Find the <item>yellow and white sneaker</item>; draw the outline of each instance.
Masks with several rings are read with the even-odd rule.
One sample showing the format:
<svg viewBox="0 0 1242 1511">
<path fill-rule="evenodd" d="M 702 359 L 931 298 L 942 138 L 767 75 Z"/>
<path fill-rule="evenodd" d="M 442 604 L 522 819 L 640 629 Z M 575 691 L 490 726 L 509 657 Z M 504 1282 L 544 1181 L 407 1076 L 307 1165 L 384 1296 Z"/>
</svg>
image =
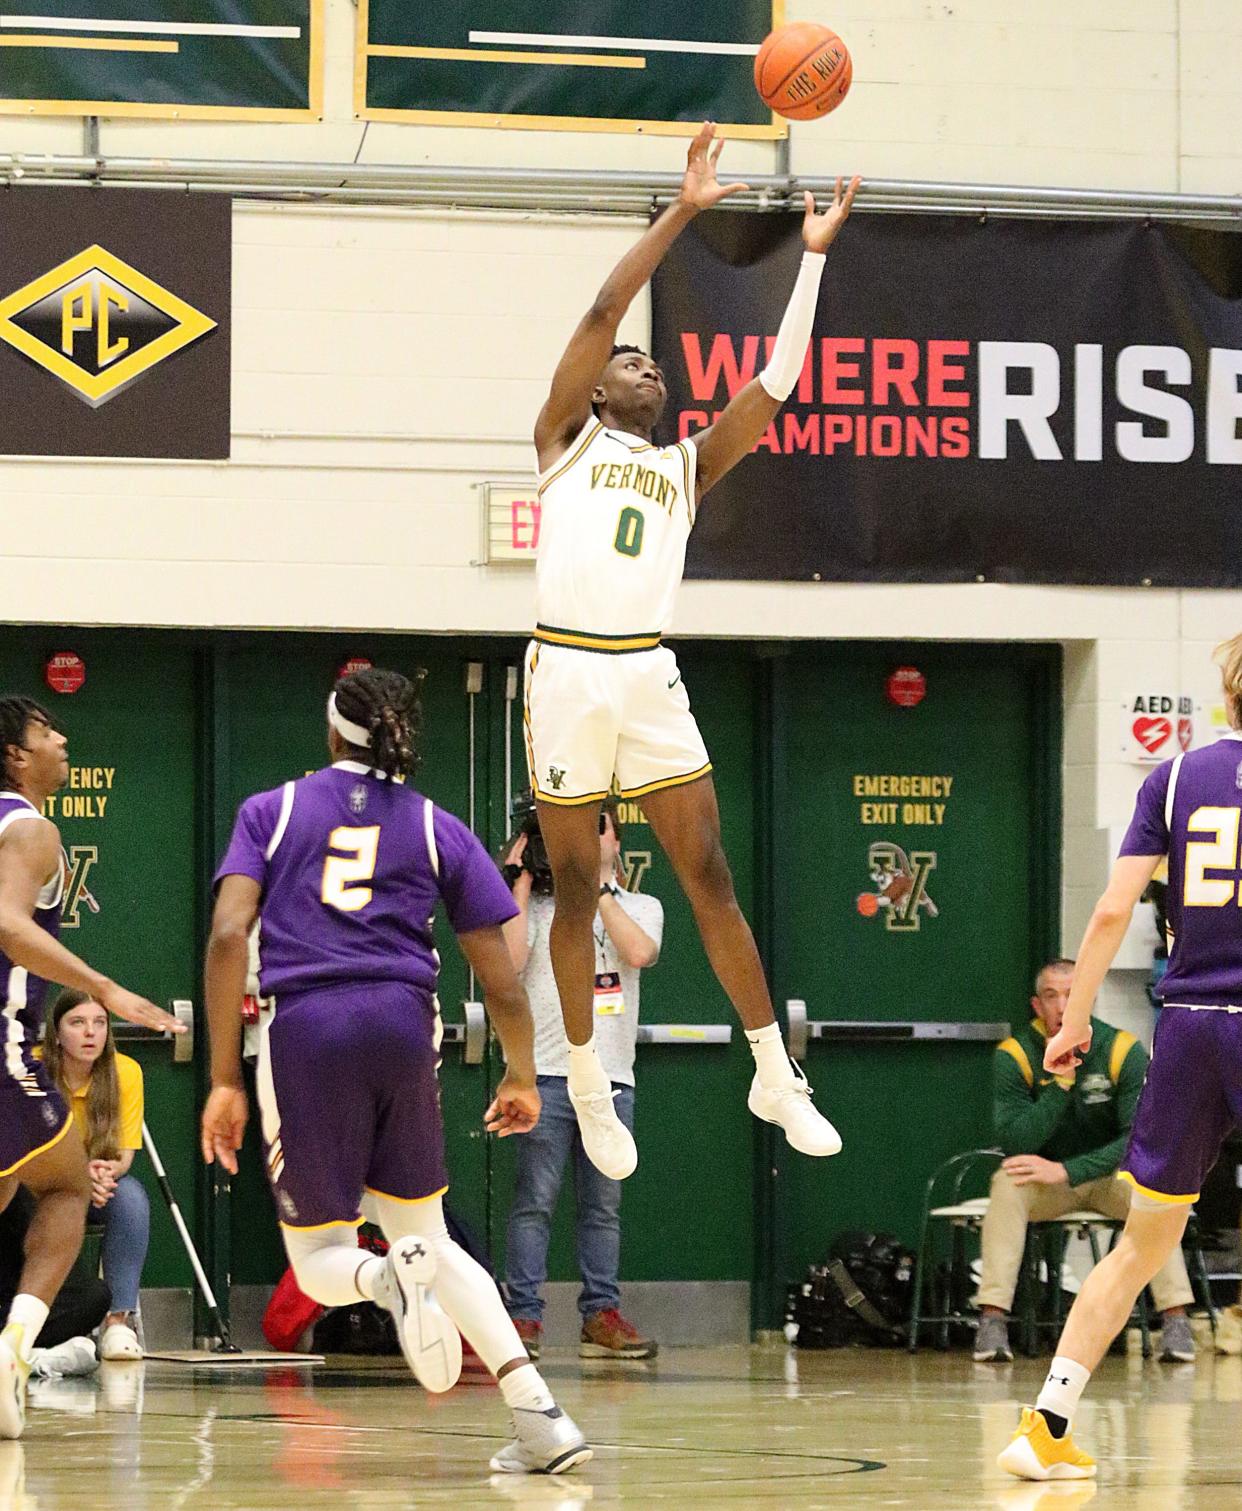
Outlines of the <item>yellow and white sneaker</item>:
<svg viewBox="0 0 1242 1511">
<path fill-rule="evenodd" d="M 23 1354 L 24 1326 L 11 1322 L 0 1335 L 0 1439 L 19 1439 L 24 1429 L 26 1412 L 26 1391 L 31 1365 Z"/>
<path fill-rule="evenodd" d="M 1076 1447 L 1069 1431 L 1060 1439 L 1054 1438 L 1042 1413 L 1034 1408 L 1023 1408 L 1020 1423 L 1009 1444 L 998 1457 L 998 1467 L 1017 1477 L 1037 1481 L 1092 1478 L 1098 1473 L 1095 1461 Z"/>
</svg>

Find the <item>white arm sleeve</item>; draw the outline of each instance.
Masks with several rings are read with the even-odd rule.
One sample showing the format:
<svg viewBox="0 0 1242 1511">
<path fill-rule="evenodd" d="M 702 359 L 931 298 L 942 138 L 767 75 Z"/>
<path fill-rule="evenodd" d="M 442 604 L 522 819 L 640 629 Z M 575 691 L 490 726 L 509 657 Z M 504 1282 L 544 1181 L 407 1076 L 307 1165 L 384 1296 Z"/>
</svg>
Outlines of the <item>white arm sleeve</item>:
<svg viewBox="0 0 1242 1511">
<path fill-rule="evenodd" d="M 811 333 L 826 254 L 804 251 L 798 275 L 767 366 L 759 375 L 759 381 L 770 396 L 782 403 L 788 399 L 800 377 Z"/>
</svg>

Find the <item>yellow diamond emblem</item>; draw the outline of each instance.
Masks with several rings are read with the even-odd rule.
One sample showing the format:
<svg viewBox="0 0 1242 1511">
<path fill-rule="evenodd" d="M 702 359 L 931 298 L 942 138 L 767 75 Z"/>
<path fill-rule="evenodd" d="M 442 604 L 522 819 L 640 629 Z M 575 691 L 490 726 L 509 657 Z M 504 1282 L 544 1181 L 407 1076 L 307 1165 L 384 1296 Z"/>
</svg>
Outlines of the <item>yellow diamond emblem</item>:
<svg viewBox="0 0 1242 1511">
<path fill-rule="evenodd" d="M 167 358 L 215 329 L 217 323 L 101 246 L 94 244 L 0 301 L 0 339 L 61 381 L 90 407 L 98 408 Z"/>
</svg>

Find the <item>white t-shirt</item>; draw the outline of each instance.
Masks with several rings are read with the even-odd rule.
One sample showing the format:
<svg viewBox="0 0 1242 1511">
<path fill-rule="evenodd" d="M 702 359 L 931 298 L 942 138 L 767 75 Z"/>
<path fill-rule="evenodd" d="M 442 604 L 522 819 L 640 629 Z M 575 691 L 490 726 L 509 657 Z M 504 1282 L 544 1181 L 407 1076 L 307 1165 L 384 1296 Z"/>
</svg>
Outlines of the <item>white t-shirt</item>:
<svg viewBox="0 0 1242 1511">
<path fill-rule="evenodd" d="M 639 1007 L 640 969 L 623 964 L 598 912 L 593 923 L 595 942 L 595 1040 L 603 1068 L 613 1083 L 633 1086 Z M 554 907 L 553 896 L 539 894 L 530 898 L 527 919 L 527 937 L 530 953 L 522 977 L 530 1002 L 535 1028 L 535 1058 L 537 1075 L 568 1076 L 568 1055 L 560 1002 L 551 965 L 549 936 Z M 650 894 L 619 892 L 617 903 L 660 948 L 664 918 L 661 902 Z"/>
</svg>

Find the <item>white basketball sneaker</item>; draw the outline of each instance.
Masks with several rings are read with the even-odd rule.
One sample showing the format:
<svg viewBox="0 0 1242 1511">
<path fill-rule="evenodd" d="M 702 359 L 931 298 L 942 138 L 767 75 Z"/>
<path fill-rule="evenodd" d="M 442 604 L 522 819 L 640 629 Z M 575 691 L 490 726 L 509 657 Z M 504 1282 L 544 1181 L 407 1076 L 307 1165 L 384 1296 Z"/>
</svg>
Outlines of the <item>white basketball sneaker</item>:
<svg viewBox="0 0 1242 1511">
<path fill-rule="evenodd" d="M 432 1288 L 436 1267 L 435 1255 L 430 1242 L 418 1236 L 407 1236 L 390 1245 L 376 1301 L 392 1313 L 405 1359 L 418 1381 L 431 1393 L 443 1393 L 456 1384 L 462 1369 L 461 1335 L 437 1302 Z"/>
<path fill-rule="evenodd" d="M 26 1412 L 26 1388 L 31 1366 L 21 1353 L 24 1330 L 22 1324 L 10 1323 L 0 1335 L 0 1439 L 19 1439 L 24 1429 Z"/>
<path fill-rule="evenodd" d="M 623 1180 L 633 1173 L 638 1163 L 637 1148 L 632 1135 L 617 1115 L 613 1090 L 579 1093 L 567 1088 L 569 1099 L 575 1111 L 584 1149 L 589 1159 L 602 1174 L 614 1180 Z"/>
<path fill-rule="evenodd" d="M 577 1425 L 562 1409 L 554 1406 L 544 1411 L 516 1408 L 512 1412 L 515 1438 L 490 1460 L 491 1469 L 499 1472 L 555 1475 L 565 1473 L 591 1460 L 593 1452 Z"/>
<path fill-rule="evenodd" d="M 94 1373 L 99 1366 L 95 1342 L 88 1336 L 74 1336 L 59 1344 L 46 1348 L 35 1347 L 31 1352 L 31 1363 L 34 1376 L 42 1378 L 71 1377 L 85 1376 Z"/>
<path fill-rule="evenodd" d="M 790 1146 L 799 1152 L 816 1157 L 825 1157 L 837 1154 L 842 1148 L 841 1137 L 831 1122 L 816 1109 L 812 1100 L 812 1090 L 799 1069 L 794 1065 L 795 1079 L 788 1085 L 776 1088 L 764 1088 L 756 1072 L 748 1097 L 748 1108 L 757 1118 L 781 1127 Z"/>
</svg>

